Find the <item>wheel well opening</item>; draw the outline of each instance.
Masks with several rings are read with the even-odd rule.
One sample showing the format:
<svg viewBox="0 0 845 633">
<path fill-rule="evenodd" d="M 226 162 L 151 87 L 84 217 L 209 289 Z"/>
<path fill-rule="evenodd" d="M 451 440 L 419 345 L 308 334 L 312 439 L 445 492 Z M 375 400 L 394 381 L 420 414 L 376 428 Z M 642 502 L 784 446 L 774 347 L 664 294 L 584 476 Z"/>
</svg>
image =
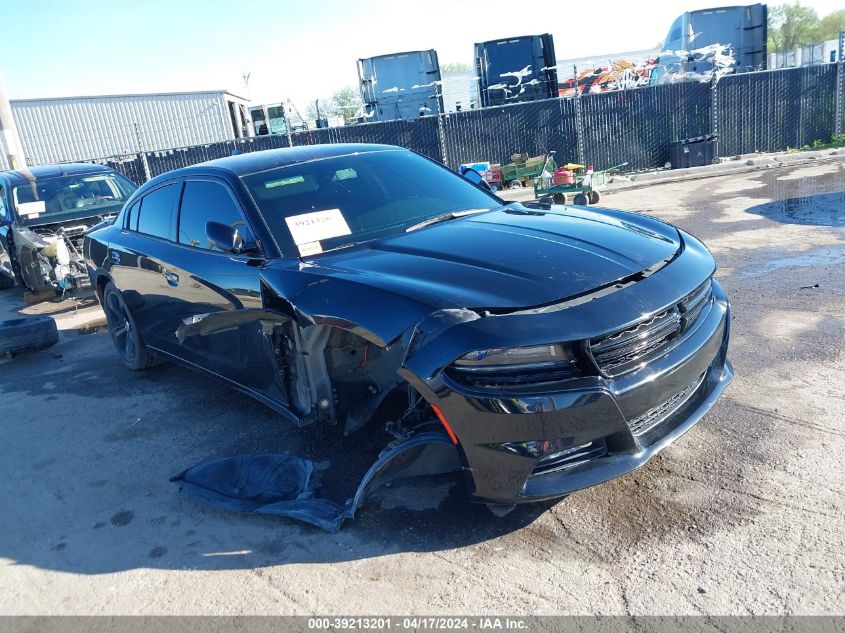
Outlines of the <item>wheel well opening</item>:
<svg viewBox="0 0 845 633">
<path fill-rule="evenodd" d="M 102 302 L 104 298 L 104 292 L 106 286 L 110 281 L 106 275 L 98 275 L 96 282 L 96 292 L 100 301 Z"/>
</svg>

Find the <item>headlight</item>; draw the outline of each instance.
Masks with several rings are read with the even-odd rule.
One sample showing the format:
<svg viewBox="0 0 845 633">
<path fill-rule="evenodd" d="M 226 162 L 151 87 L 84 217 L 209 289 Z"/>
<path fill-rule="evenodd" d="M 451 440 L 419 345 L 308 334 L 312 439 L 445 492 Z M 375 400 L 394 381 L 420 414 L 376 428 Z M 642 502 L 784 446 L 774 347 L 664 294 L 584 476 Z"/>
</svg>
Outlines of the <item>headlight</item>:
<svg viewBox="0 0 845 633">
<path fill-rule="evenodd" d="M 570 364 L 574 359 L 573 355 L 561 345 L 539 345 L 534 346 L 511 348 L 497 348 L 470 352 L 454 362 L 457 367 L 463 369 L 479 368 L 500 369 L 517 366 L 521 367 L 530 366 L 535 367 Z"/>
<path fill-rule="evenodd" d="M 471 387 L 488 388 L 532 386 L 555 383 L 582 375 L 577 357 L 567 346 L 554 344 L 512 348 L 499 348 L 475 351 L 466 354 L 455 361 L 448 370 L 449 375 L 456 381 Z"/>
</svg>

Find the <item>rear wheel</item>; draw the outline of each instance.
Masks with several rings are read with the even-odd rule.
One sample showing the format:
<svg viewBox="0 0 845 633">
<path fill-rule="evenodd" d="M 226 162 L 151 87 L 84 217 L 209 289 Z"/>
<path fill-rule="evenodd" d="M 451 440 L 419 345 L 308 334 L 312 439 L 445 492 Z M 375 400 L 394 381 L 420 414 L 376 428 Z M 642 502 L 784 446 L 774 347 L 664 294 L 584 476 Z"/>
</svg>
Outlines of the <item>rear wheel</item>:
<svg viewBox="0 0 845 633">
<path fill-rule="evenodd" d="M 517 180 L 512 180 L 507 185 L 509 189 L 518 189 L 523 187 L 523 185 L 521 181 Z"/>
<path fill-rule="evenodd" d="M 585 206 L 589 204 L 587 197 L 584 193 L 579 193 L 574 196 L 573 201 L 573 205 Z"/>
<path fill-rule="evenodd" d="M 160 363 L 146 348 L 142 338 L 121 294 L 110 281 L 104 289 L 103 298 L 103 305 L 109 329 L 114 345 L 126 367 L 134 371 L 138 371 Z"/>
<path fill-rule="evenodd" d="M 597 204 L 600 200 L 600 196 L 599 192 L 595 191 L 590 191 L 587 195 L 589 203 L 593 205 Z"/>
</svg>

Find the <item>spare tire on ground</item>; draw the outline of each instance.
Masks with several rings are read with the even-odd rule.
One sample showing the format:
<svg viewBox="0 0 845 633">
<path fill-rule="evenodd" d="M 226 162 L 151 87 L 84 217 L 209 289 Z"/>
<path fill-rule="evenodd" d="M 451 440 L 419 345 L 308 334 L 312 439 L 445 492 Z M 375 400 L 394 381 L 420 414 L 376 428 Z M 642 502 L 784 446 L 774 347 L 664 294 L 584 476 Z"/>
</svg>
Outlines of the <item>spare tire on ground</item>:
<svg viewBox="0 0 845 633">
<path fill-rule="evenodd" d="M 49 316 L 34 316 L 4 321 L 0 321 L 0 357 L 7 356 L 14 356 L 26 352 L 41 350 L 51 346 L 58 341 L 58 331 L 55 321 Z"/>
</svg>

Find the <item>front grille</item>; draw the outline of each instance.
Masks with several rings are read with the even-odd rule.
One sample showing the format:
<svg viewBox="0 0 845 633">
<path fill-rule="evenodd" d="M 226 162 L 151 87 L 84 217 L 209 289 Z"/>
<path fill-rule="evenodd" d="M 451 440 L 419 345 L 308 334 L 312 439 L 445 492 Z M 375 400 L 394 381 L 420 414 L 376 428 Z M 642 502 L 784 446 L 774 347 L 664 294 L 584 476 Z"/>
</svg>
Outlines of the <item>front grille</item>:
<svg viewBox="0 0 845 633">
<path fill-rule="evenodd" d="M 607 376 L 616 376 L 638 368 L 646 361 L 668 348 L 672 342 L 690 329 L 700 316 L 713 294 L 710 279 L 672 307 L 630 327 L 590 340 L 590 350 L 595 361 L 601 371 Z"/>
<path fill-rule="evenodd" d="M 642 414 L 628 421 L 629 427 L 634 435 L 642 435 L 666 419 L 679 409 L 691 397 L 703 380 L 705 374 L 701 374 L 696 380 L 666 400 Z"/>
<path fill-rule="evenodd" d="M 681 311 L 683 319 L 682 327 L 684 331 L 688 330 L 698 319 L 706 305 L 708 305 L 710 297 L 712 296 L 712 285 L 709 281 L 701 286 L 682 301 L 679 307 Z"/>
</svg>

